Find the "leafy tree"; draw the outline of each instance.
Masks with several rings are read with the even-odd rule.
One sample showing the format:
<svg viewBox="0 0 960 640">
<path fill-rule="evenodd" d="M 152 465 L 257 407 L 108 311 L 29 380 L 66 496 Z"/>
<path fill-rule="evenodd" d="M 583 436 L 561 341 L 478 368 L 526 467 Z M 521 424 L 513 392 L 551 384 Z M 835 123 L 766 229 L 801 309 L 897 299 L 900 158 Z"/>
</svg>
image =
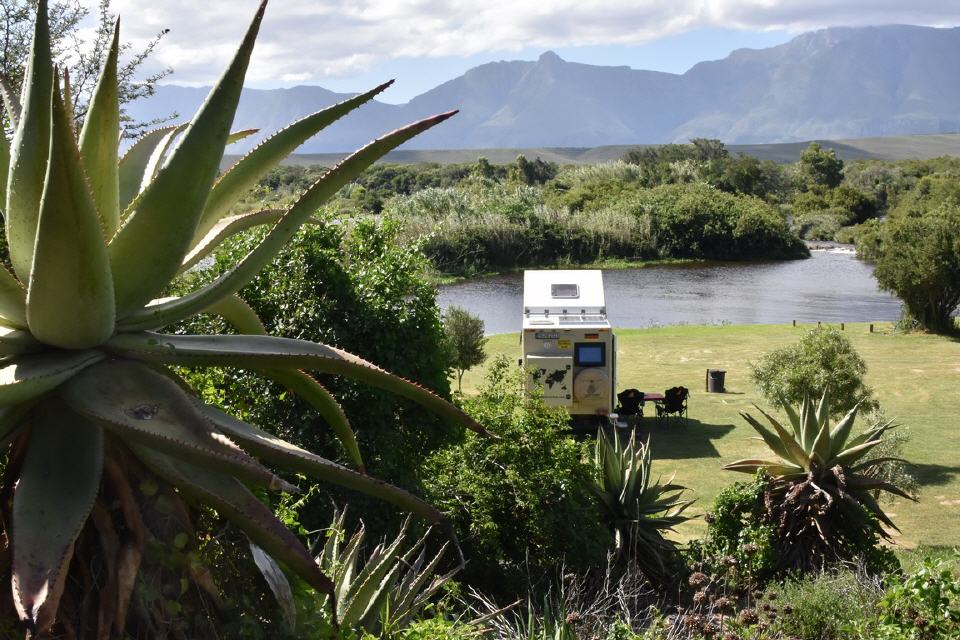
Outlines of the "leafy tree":
<svg viewBox="0 0 960 640">
<path fill-rule="evenodd" d="M 538 157 L 533 161 L 529 161 L 522 154 L 517 157 L 515 161 L 508 166 L 508 174 L 507 176 L 510 181 L 530 185 L 543 184 L 556 177 L 559 170 L 558 164 L 544 161 Z"/>
<path fill-rule="evenodd" d="M 884 224 L 880 232 L 880 245 L 874 248 L 876 264 L 874 274 L 881 288 L 897 295 L 902 301 L 907 314 L 924 328 L 933 331 L 949 331 L 955 328 L 953 314 L 960 305 L 960 205 L 945 204 L 924 215 L 893 217 Z"/>
<path fill-rule="evenodd" d="M 848 339 L 836 329 L 831 327 L 819 327 L 805 333 L 798 343 L 773 350 L 761 356 L 756 362 L 750 363 L 751 378 L 761 393 L 771 404 L 780 405 L 782 400 L 791 405 L 800 405 L 805 396 L 816 397 L 824 389 L 829 389 L 833 416 L 842 416 L 860 401 L 864 401 L 864 409 L 873 409 L 877 404 L 872 398 L 872 391 L 863 381 L 867 365 Z"/>
<path fill-rule="evenodd" d="M 831 149 L 823 149 L 817 142 L 813 142 L 802 152 L 799 164 L 799 170 L 807 188 L 823 187 L 830 188 L 839 186 L 843 179 L 843 161 L 837 157 L 835 151 Z"/>
<path fill-rule="evenodd" d="M 467 370 L 482 363 L 486 358 L 485 348 L 486 340 L 484 333 L 484 323 L 482 319 L 457 306 L 452 306 L 447 309 L 444 319 L 444 330 L 447 344 L 451 352 L 453 367 L 457 374 L 458 386 L 458 391 L 462 392 L 462 377 Z"/>
<path fill-rule="evenodd" d="M 89 16 L 90 10 L 77 1 L 52 2 L 49 10 L 52 52 L 60 67 L 69 72 L 77 130 L 80 130 L 102 63 L 110 47 L 116 15 L 111 11 L 112 0 L 99 0 L 95 18 L 95 26 L 89 38 L 81 27 L 82 21 Z M 19 96 L 32 38 L 36 7 L 35 0 L 0 0 L 0 20 L 3 30 L 0 36 L 0 73 L 8 82 L 14 94 Z M 125 137 L 136 138 L 148 128 L 169 118 L 146 122 L 134 122 L 123 110 L 123 106 L 137 99 L 154 95 L 156 83 L 173 72 L 171 68 L 165 68 L 139 80 L 135 79 L 138 72 L 160 41 L 170 30 L 164 29 L 142 48 L 136 50 L 128 43 L 122 43 L 120 49 L 129 59 L 118 67 L 118 85 L 121 108 L 121 123 Z"/>
</svg>

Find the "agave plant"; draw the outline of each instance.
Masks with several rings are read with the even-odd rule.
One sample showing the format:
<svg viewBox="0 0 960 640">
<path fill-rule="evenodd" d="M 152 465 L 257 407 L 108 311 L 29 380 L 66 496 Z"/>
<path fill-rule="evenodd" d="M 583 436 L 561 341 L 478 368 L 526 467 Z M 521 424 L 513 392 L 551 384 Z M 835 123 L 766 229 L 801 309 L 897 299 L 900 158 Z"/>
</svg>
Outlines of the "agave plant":
<svg viewBox="0 0 960 640">
<path fill-rule="evenodd" d="M 809 396 L 805 397 L 798 412 L 785 401 L 781 401 L 792 428 L 786 429 L 775 419 L 757 406 L 770 425 L 769 429 L 745 411 L 740 413 L 776 456 L 776 460 L 746 459 L 727 464 L 724 469 L 750 473 L 762 471 L 772 477 L 772 487 L 766 500 L 768 512 L 778 529 L 776 540 L 785 569 L 808 569 L 821 567 L 824 563 L 848 557 L 863 549 L 863 543 L 880 537 L 889 539 L 890 535 L 883 525 L 897 532 L 897 527 L 879 505 L 875 493 L 883 491 L 909 499 L 915 499 L 895 485 L 874 476 L 876 466 L 890 459 L 864 457 L 881 443 L 883 434 L 894 427 L 893 421 L 876 424 L 863 433 L 851 437 L 860 402 L 855 406 L 833 427 L 830 423 L 830 395 L 825 389 L 816 407 Z"/>
<path fill-rule="evenodd" d="M 676 552 L 676 546 L 662 535 L 691 518 L 682 513 L 695 501 L 681 499 L 686 488 L 673 482 L 673 477 L 665 483 L 652 480 L 652 461 L 649 443 L 637 442 L 635 430 L 626 441 L 613 429 L 602 429 L 598 432 L 594 456 L 595 476 L 590 486 L 591 490 L 600 502 L 615 536 L 615 551 L 618 558 L 634 562 L 649 579 L 663 583 L 669 579 L 668 567 Z"/>
<path fill-rule="evenodd" d="M 444 575 L 435 574 L 448 548 L 449 542 L 428 559 L 427 542 L 431 534 L 430 530 L 412 544 L 408 546 L 411 518 L 407 519 L 396 538 L 390 543 L 383 542 L 377 545 L 361 565 L 360 560 L 366 536 L 362 525 L 350 538 L 346 545 L 345 512 L 341 512 L 332 522 L 324 545 L 316 560 L 318 566 L 334 579 L 337 617 L 342 625 L 382 637 L 387 630 L 394 632 L 403 630 L 434 594 L 458 571 L 459 566 Z"/>
<path fill-rule="evenodd" d="M 287 209 L 227 216 L 244 192 L 299 144 L 384 89 L 385 85 L 309 116 L 270 137 L 221 175 L 219 167 L 226 144 L 251 132 L 230 132 L 249 59 L 267 3 L 262 2 L 232 62 L 189 125 L 149 132 L 118 160 L 119 108 L 117 82 L 119 23 L 81 131 L 77 133 L 52 60 L 46 0 L 40 0 L 22 102 L 4 95 L 16 131 L 11 142 L 0 134 L 0 186 L 6 194 L 4 214 L 12 272 L 0 267 L 0 444 L 10 448 L 0 501 L 16 611 L 31 632 L 42 634 L 54 625 L 79 535 L 92 517 L 98 532 L 114 541 L 103 546 L 109 570 L 100 600 L 98 637 L 122 634 L 146 535 L 132 484 L 145 473 L 176 488 L 176 495 L 212 507 L 245 532 L 253 542 L 316 589 L 334 596 L 334 584 L 306 549 L 251 490 L 296 490 L 263 465 L 263 461 L 370 494 L 434 521 L 444 521 L 438 510 L 404 491 L 366 475 L 354 435 L 337 402 L 306 371 L 349 376 L 419 402 L 439 414 L 482 432 L 482 427 L 436 395 L 352 355 L 326 345 L 266 336 L 256 315 L 236 295 L 328 198 L 386 152 L 454 114 L 446 113 L 401 128 L 365 146 L 328 171 Z M 252 369 L 287 386 L 318 408 L 359 469 L 351 470 L 292 445 L 199 401 L 176 375 L 171 366 L 213 366 Z M 170 281 L 232 234 L 263 223 L 273 227 L 247 256 L 216 280 L 182 297 L 159 299 Z M 192 336 L 164 334 L 160 330 L 201 312 L 220 313 L 242 335 Z"/>
</svg>

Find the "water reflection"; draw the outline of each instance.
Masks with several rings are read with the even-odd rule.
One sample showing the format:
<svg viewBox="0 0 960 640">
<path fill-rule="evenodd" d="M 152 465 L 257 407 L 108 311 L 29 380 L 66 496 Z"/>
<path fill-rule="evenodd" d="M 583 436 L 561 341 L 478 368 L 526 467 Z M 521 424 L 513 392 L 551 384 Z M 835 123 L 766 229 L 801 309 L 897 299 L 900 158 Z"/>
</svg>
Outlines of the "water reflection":
<svg viewBox="0 0 960 640">
<path fill-rule="evenodd" d="M 608 312 L 614 326 L 627 328 L 652 326 L 660 324 L 766 323 L 807 322 L 846 322 L 895 320 L 900 314 L 899 302 L 893 296 L 879 290 L 872 274 L 872 267 L 855 259 L 851 252 L 814 250 L 811 259 L 798 261 L 654 266 L 641 269 L 609 270 L 604 272 Z M 439 302 L 443 308 L 451 304 L 463 307 L 483 318 L 488 335 L 519 331 L 521 326 L 522 273 L 473 280 L 440 288 Z"/>
</svg>

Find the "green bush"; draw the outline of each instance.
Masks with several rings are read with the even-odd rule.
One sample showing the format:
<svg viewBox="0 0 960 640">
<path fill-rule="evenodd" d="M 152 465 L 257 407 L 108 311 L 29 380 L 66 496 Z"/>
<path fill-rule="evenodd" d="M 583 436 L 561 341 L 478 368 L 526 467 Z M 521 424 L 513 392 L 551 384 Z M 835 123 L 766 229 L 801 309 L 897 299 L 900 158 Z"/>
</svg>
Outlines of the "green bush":
<svg viewBox="0 0 960 640">
<path fill-rule="evenodd" d="M 800 239 L 791 232 L 783 218 L 775 208 L 754 197 L 732 195 L 703 184 L 667 185 L 648 190 L 627 201 L 624 206 L 640 220 L 641 228 L 646 229 L 645 249 L 661 257 L 705 258 L 722 260 L 805 257 L 810 254 Z"/>
<path fill-rule="evenodd" d="M 817 398 L 823 389 L 829 389 L 833 417 L 843 416 L 858 402 L 863 402 L 862 409 L 869 410 L 876 408 L 877 404 L 872 398 L 872 391 L 864 382 L 866 364 L 848 339 L 836 329 L 831 327 L 819 327 L 806 332 L 796 344 L 772 350 L 761 356 L 757 361 L 749 363 L 751 379 L 763 396 L 772 404 L 778 406 L 784 401 L 792 405 L 799 405 L 807 394 Z"/>
<path fill-rule="evenodd" d="M 342 224 L 308 225 L 240 294 L 257 312 L 272 335 L 313 340 L 340 347 L 377 363 L 386 369 L 449 396 L 448 361 L 435 288 L 423 279 L 424 260 L 416 247 L 396 242 L 397 224 L 388 221 L 381 224 L 366 221 L 353 226 Z M 416 467 L 433 450 L 460 437 L 457 430 L 403 399 L 340 378 L 324 376 L 320 381 L 339 399 L 354 427 L 369 471 L 409 489 L 417 489 Z M 281 425 L 281 436 L 306 449 L 349 463 L 323 420 L 308 404 L 254 373 L 207 369 L 188 373 L 187 380 L 206 398 L 265 428 Z M 192 290 L 215 277 L 254 246 L 261 234 L 254 231 L 228 243 L 210 268 L 188 275 L 182 290 Z M 390 509 L 355 494 L 333 494 L 338 501 L 350 500 L 354 518 L 362 515 L 373 534 L 397 523 L 397 516 Z M 330 518 L 330 507 L 318 498 L 316 508 L 307 509 L 302 516 L 309 530 L 325 526 Z M 232 332 L 217 317 L 204 317 L 183 329 L 189 332 Z"/>
<path fill-rule="evenodd" d="M 528 574 L 534 577 L 557 570 L 564 564 L 572 569 L 602 565 L 613 538 L 601 519 L 596 503 L 586 488 L 592 474 L 587 447 L 565 435 L 568 417 L 565 411 L 548 409 L 538 401 L 528 401 L 521 392 L 522 372 L 502 356 L 492 363 L 488 378 L 478 395 L 465 401 L 463 408 L 497 437 L 487 439 L 468 432 L 462 442 L 435 453 L 424 467 L 424 486 L 428 499 L 451 517 L 459 533 L 468 562 L 461 579 L 484 591 L 517 593 Z"/>
<path fill-rule="evenodd" d="M 854 626 L 858 637 L 867 637 L 878 640 L 935 640 L 960 637 L 960 574 L 943 561 L 937 562 L 927 559 L 922 566 L 903 578 L 892 578 L 891 583 L 878 604 L 879 620 L 862 622 Z"/>
<path fill-rule="evenodd" d="M 776 615 L 767 632 L 767 638 L 794 637 L 806 640 L 856 640 L 862 637 L 851 630 L 854 626 L 868 622 L 872 617 L 880 595 L 879 589 L 874 580 L 853 569 L 840 568 L 835 571 L 789 579 L 780 584 L 769 585 L 760 599 L 762 612 L 765 606 L 773 610 Z"/>
<path fill-rule="evenodd" d="M 960 304 L 960 203 L 942 205 L 924 214 L 914 214 L 890 218 L 879 231 L 879 243 L 874 252 L 875 269 L 874 274 L 881 288 L 895 294 L 902 300 L 906 314 L 927 330 L 948 332 L 955 329 L 953 315 Z"/>
<path fill-rule="evenodd" d="M 759 475 L 750 482 L 738 482 L 722 490 L 715 499 L 711 510 L 706 517 L 708 524 L 707 533 L 704 539 L 690 545 L 689 554 L 692 561 L 703 564 L 699 568 L 723 574 L 731 585 L 746 586 L 762 583 L 777 571 L 777 556 L 773 539 L 775 528 L 766 519 L 763 497 L 769 488 L 769 478 Z"/>
</svg>

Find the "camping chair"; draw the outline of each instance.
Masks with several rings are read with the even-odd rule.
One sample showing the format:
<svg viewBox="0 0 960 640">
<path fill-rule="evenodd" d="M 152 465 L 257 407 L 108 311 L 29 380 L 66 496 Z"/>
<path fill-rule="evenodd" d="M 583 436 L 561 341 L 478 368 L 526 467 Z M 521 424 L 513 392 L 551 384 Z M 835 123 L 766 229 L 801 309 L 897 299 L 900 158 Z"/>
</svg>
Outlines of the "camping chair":
<svg viewBox="0 0 960 640">
<path fill-rule="evenodd" d="M 687 401 L 689 393 L 687 388 L 680 386 L 665 390 L 662 404 L 657 405 L 657 414 L 659 421 L 669 415 L 683 416 L 685 421 L 687 420 Z"/>
<path fill-rule="evenodd" d="M 644 396 L 643 392 L 633 388 L 622 391 L 617 396 L 619 404 L 616 411 L 619 415 L 634 423 L 643 417 Z"/>
</svg>

